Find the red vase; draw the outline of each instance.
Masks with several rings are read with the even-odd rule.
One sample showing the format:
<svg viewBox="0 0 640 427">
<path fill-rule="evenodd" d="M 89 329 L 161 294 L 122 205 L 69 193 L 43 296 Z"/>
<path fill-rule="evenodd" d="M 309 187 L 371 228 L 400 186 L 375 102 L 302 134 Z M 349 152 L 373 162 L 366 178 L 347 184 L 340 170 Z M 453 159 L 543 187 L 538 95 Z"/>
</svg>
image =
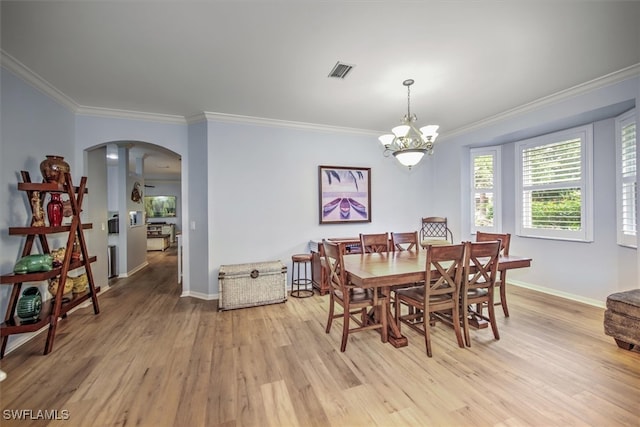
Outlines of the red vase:
<svg viewBox="0 0 640 427">
<path fill-rule="evenodd" d="M 60 193 L 51 193 L 51 199 L 47 206 L 47 214 L 50 226 L 55 227 L 62 225 L 63 211 L 63 204 L 60 198 Z"/>
</svg>

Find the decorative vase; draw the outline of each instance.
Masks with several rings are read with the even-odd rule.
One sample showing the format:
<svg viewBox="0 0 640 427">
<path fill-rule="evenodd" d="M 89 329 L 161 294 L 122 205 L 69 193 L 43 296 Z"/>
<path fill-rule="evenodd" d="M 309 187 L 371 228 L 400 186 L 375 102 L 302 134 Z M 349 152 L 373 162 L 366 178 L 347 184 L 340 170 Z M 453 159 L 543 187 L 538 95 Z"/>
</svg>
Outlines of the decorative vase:
<svg viewBox="0 0 640 427">
<path fill-rule="evenodd" d="M 40 163 L 40 169 L 43 177 L 46 182 L 53 183 L 57 183 L 64 184 L 65 180 L 64 172 L 70 172 L 70 167 L 68 163 L 64 161 L 64 157 L 55 155 L 47 155 L 45 160 Z"/>
<path fill-rule="evenodd" d="M 37 321 L 42 307 L 42 299 L 40 291 L 37 287 L 30 287 L 25 289 L 21 297 L 18 302 L 17 309 L 17 315 L 21 320 L 22 323 L 32 323 Z"/>
<path fill-rule="evenodd" d="M 50 226 L 54 227 L 58 227 L 62 224 L 63 212 L 63 203 L 60 198 L 60 193 L 51 193 L 51 199 L 47 206 L 47 214 Z"/>
</svg>

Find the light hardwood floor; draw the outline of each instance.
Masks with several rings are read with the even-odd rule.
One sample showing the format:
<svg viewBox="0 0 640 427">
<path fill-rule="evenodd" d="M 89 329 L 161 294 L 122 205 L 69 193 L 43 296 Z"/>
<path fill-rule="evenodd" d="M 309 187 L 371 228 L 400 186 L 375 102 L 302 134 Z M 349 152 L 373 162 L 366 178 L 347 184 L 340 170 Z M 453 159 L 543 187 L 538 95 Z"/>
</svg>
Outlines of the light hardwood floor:
<svg viewBox="0 0 640 427">
<path fill-rule="evenodd" d="M 59 324 L 53 353 L 43 356 L 45 332 L 6 356 L 0 365 L 9 375 L 0 385 L 1 425 L 124 426 L 457 426 L 640 426 L 640 352 L 620 350 L 603 332 L 603 310 L 513 286 L 509 288 L 511 318 L 498 317 L 501 340 L 494 342 L 490 330 L 472 331 L 472 348 L 459 349 L 451 328 L 437 324 L 432 335 L 433 358 L 427 358 L 422 336 L 404 327 L 410 346 L 398 350 L 382 342 L 374 330 L 351 335 L 345 354 L 339 352 L 341 322 L 336 322 L 330 334 L 324 333 L 329 297 L 290 298 L 286 303 L 217 313 L 216 302 L 181 297 L 176 280 L 175 251 L 151 253 L 150 266 L 131 278 L 119 280 L 100 297 L 101 314 L 93 316 L 91 308 L 83 308 Z M 66 413 L 70 419 L 50 422 L 39 420 L 11 420 L 9 410 L 56 411 L 61 419 Z"/>
</svg>

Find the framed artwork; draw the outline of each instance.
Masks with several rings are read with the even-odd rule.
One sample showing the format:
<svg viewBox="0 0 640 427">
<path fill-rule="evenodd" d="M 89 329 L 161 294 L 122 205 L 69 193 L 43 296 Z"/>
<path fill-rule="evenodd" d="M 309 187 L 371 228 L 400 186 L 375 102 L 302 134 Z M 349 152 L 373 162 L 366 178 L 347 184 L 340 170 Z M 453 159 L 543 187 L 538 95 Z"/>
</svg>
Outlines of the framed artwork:
<svg viewBox="0 0 640 427">
<path fill-rule="evenodd" d="M 319 224 L 371 222 L 371 185 L 370 168 L 365 168 L 334 166 L 319 166 Z"/>
<path fill-rule="evenodd" d="M 176 196 L 144 196 L 144 203 L 146 218 L 159 218 L 176 217 Z"/>
</svg>

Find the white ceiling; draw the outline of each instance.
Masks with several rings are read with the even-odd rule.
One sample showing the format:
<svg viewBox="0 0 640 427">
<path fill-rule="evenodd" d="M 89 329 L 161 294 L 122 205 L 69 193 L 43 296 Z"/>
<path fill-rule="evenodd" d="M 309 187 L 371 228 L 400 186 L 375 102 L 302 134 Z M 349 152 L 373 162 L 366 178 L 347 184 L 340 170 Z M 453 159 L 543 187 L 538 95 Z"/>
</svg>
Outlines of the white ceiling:
<svg viewBox="0 0 640 427">
<path fill-rule="evenodd" d="M 412 77 L 411 110 L 418 115 L 418 124 L 439 123 L 441 139 L 450 133 L 508 110 L 633 65 L 640 63 L 640 2 L 562 0 L 548 1 L 316 1 L 144 1 L 1 1 L 1 48 L 81 106 L 137 111 L 188 117 L 204 112 L 246 116 L 383 132 L 398 124 L 407 107 L 407 92 L 401 81 Z M 345 80 L 326 77 L 338 60 L 355 66 Z"/>
</svg>

